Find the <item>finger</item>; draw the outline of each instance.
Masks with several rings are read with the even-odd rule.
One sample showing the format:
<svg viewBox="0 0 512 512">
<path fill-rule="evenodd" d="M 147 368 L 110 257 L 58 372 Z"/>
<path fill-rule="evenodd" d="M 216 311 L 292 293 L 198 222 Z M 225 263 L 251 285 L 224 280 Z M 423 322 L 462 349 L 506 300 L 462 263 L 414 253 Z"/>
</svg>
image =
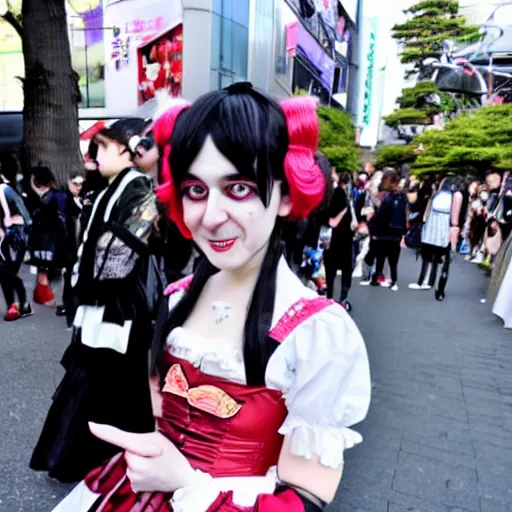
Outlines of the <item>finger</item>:
<svg viewBox="0 0 512 512">
<path fill-rule="evenodd" d="M 89 427 L 92 434 L 98 438 L 115 446 L 117 446 L 127 451 L 143 457 L 159 457 L 163 452 L 159 446 L 148 440 L 149 434 L 137 434 L 123 431 L 115 427 L 108 425 L 103 425 L 90 422 Z"/>
</svg>

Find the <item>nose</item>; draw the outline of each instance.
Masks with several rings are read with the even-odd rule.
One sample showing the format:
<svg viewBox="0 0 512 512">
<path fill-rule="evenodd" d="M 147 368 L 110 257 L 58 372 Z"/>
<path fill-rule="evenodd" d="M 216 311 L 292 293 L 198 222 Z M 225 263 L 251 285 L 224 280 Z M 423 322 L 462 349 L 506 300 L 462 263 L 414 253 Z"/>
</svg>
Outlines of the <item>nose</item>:
<svg viewBox="0 0 512 512">
<path fill-rule="evenodd" d="M 205 228 L 210 232 L 214 232 L 223 224 L 228 220 L 228 214 L 223 205 L 222 196 L 214 191 L 211 191 L 208 197 L 206 209 L 203 216 L 202 223 Z"/>
</svg>

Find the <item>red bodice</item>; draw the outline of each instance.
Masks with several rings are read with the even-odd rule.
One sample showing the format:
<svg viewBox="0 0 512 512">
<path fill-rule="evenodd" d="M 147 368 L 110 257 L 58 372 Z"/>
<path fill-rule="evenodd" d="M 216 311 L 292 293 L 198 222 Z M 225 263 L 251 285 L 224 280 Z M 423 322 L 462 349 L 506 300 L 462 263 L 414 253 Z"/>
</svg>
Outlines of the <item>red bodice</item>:
<svg viewBox="0 0 512 512">
<path fill-rule="evenodd" d="M 162 418 L 158 420 L 158 429 L 178 446 L 194 468 L 210 473 L 213 477 L 238 476 L 256 476 L 265 475 L 270 467 L 277 465 L 283 439 L 278 433 L 287 413 L 281 392 L 263 387 L 250 387 L 224 379 L 206 375 L 187 361 L 176 358 L 166 353 L 165 363 L 174 370 L 172 379 L 167 378 L 163 393 Z M 94 470 L 86 478 L 86 483 L 92 491 L 105 496 L 101 512 L 130 512 L 136 511 L 167 512 L 171 510 L 169 503 L 171 495 L 157 492 L 137 494 L 133 492 L 126 476 L 126 464 L 123 456 L 117 456 L 105 465 Z"/>
<path fill-rule="evenodd" d="M 224 379 L 208 376 L 188 362 L 174 357 L 167 353 L 165 362 L 170 366 L 179 365 L 183 371 L 189 391 L 182 395 L 201 395 L 198 401 L 170 392 L 163 391 L 162 417 L 158 422 L 158 427 L 180 450 L 187 458 L 193 467 L 209 473 L 215 477 L 265 475 L 270 467 L 277 464 L 283 438 L 277 433 L 285 419 L 287 412 L 281 392 L 263 387 L 250 387 Z M 236 413 L 229 418 L 221 410 L 215 411 L 217 404 L 221 404 L 221 398 L 223 405 L 230 401 L 237 404 Z"/>
</svg>

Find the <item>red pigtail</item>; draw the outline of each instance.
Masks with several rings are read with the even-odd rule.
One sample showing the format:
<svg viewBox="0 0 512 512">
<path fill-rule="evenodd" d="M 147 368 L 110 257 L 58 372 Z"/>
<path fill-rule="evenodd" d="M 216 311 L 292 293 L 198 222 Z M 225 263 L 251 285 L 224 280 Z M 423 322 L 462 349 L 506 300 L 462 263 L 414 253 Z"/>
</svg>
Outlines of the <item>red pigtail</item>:
<svg viewBox="0 0 512 512">
<path fill-rule="evenodd" d="M 313 98 L 301 96 L 287 99 L 279 103 L 286 119 L 289 136 L 289 147 L 285 158 L 284 167 L 285 174 L 289 187 L 292 204 L 292 210 L 289 216 L 295 219 L 305 219 L 324 199 L 326 185 L 324 177 L 315 159 L 315 154 L 317 150 L 319 137 L 319 124 L 316 112 L 317 101 Z"/>
<path fill-rule="evenodd" d="M 169 160 L 171 151 L 170 139 L 178 116 L 186 109 L 190 107 L 190 103 L 181 101 L 171 107 L 161 114 L 155 122 L 152 129 L 155 141 L 161 150 L 161 169 L 162 183 L 157 190 L 157 197 L 159 201 L 168 206 L 169 217 L 178 227 L 184 237 L 191 239 L 191 233 L 185 225 L 183 219 L 183 212 L 181 198 L 173 183 Z"/>
</svg>

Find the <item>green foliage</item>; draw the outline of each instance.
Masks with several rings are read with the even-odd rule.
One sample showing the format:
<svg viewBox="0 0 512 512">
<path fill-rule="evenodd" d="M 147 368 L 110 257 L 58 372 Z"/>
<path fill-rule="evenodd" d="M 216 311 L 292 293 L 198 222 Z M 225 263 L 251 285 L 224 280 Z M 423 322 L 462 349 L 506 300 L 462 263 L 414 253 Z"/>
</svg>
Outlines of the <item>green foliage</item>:
<svg viewBox="0 0 512 512">
<path fill-rule="evenodd" d="M 420 124 L 428 124 L 430 121 L 430 117 L 426 111 L 413 108 L 403 108 L 405 109 L 400 109 L 387 116 L 383 117 L 384 120 L 387 125 L 394 128 L 400 125 L 404 125 L 411 124 L 415 125 Z"/>
<path fill-rule="evenodd" d="M 422 144 L 424 151 L 412 164 L 412 169 L 419 174 L 433 172 L 467 174 L 483 174 L 490 166 L 505 170 L 512 170 L 512 105 L 496 106 L 484 107 L 473 112 L 460 115 L 446 124 L 444 130 L 438 131 L 428 131 L 415 139 L 413 144 Z"/>
<path fill-rule="evenodd" d="M 392 30 L 394 38 L 399 40 L 405 45 L 401 56 L 402 64 L 413 64 L 415 72 L 421 72 L 423 68 L 423 61 L 428 57 L 439 58 L 442 52 L 443 40 L 475 40 L 479 33 L 479 27 L 468 25 L 464 17 L 458 15 L 459 5 L 458 0 L 423 0 L 403 12 L 412 16 L 404 23 L 395 25 Z"/>
<path fill-rule="evenodd" d="M 359 151 L 356 146 L 355 141 L 355 129 L 349 114 L 340 110 L 329 107 L 322 107 L 317 110 L 320 122 L 320 132 L 319 149 L 339 171 L 347 171 L 351 172 L 356 171 L 359 167 Z"/>
<path fill-rule="evenodd" d="M 458 13 L 459 6 L 458 1 L 448 0 L 425 0 L 420 2 L 405 10 L 404 11 L 405 14 L 415 14 L 419 12 L 426 12 L 430 13 L 433 11 L 453 14 L 454 15 Z"/>
<path fill-rule="evenodd" d="M 397 99 L 397 101 L 401 108 L 421 108 L 423 98 L 431 94 L 441 94 L 434 83 L 430 81 L 423 81 L 418 83 L 413 87 L 402 89 L 402 96 Z"/>
<path fill-rule="evenodd" d="M 427 173 L 460 174 L 483 174 L 491 167 L 503 170 L 512 170 L 512 105 L 485 107 L 463 114 L 447 122 L 443 130 L 429 130 L 416 137 L 410 145 L 400 146 L 383 146 L 377 150 L 377 166 L 393 166 L 410 162 L 412 171 L 419 175 Z"/>
<path fill-rule="evenodd" d="M 424 61 L 428 58 L 440 59 L 443 49 L 443 42 L 447 40 L 456 40 L 474 38 L 478 31 L 478 27 L 467 25 L 464 17 L 458 15 L 459 4 L 457 0 L 422 0 L 403 12 L 411 17 L 404 23 L 395 25 L 392 30 L 394 38 L 403 43 L 401 58 L 402 63 L 412 65 L 405 73 L 407 78 L 417 74 L 424 76 Z M 430 81 L 421 81 L 414 87 L 402 90 L 402 96 L 397 99 L 400 109 L 384 119 L 388 126 L 395 128 L 401 125 L 414 124 L 432 124 L 434 116 L 442 112 L 449 114 L 458 110 L 460 106 L 453 96 L 442 92 Z M 436 105 L 425 101 L 426 97 L 436 93 L 441 99 L 440 105 Z"/>
<path fill-rule="evenodd" d="M 415 151 L 415 147 L 411 145 L 385 145 L 379 147 L 376 152 L 377 159 L 376 164 L 377 168 L 382 168 L 387 166 L 394 167 L 399 167 L 404 164 L 413 162 L 416 158 L 414 151 Z"/>
</svg>

